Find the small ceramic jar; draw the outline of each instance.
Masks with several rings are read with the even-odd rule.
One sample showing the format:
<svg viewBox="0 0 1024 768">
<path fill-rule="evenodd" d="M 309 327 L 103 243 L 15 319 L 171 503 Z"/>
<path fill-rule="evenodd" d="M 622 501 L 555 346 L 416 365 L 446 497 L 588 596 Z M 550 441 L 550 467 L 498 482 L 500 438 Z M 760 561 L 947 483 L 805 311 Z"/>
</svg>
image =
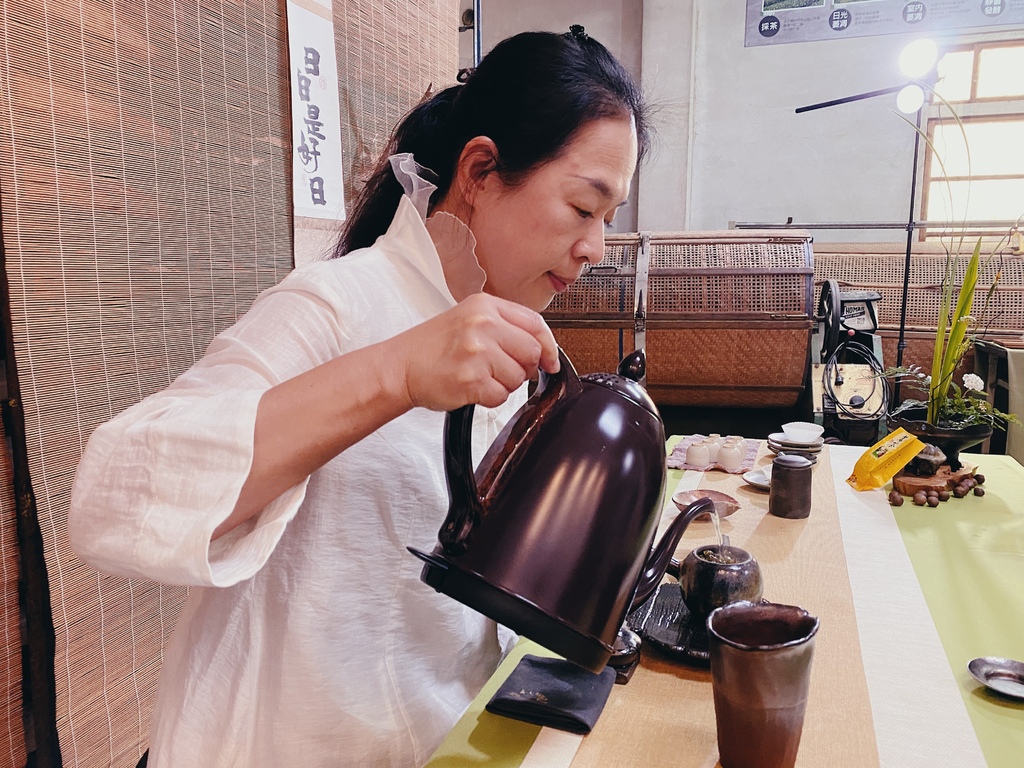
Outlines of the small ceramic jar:
<svg viewBox="0 0 1024 768">
<path fill-rule="evenodd" d="M 681 562 L 679 577 L 684 602 L 691 613 L 702 619 L 716 608 L 729 603 L 741 600 L 756 602 L 761 599 L 763 592 L 763 578 L 758 564 L 748 551 L 732 546 L 709 545 L 692 550 Z"/>
</svg>

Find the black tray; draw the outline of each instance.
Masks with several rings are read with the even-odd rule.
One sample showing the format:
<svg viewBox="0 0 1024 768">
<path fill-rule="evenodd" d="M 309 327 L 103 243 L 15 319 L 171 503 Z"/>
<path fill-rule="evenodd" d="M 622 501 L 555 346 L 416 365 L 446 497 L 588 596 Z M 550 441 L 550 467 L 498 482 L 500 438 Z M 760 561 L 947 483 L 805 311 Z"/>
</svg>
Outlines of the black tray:
<svg viewBox="0 0 1024 768">
<path fill-rule="evenodd" d="M 641 637 L 647 646 L 652 646 L 667 655 L 690 665 L 705 668 L 710 666 L 707 630 L 705 622 L 694 617 L 683 602 L 681 587 L 677 582 L 667 582 L 660 585 L 652 596 L 627 616 L 626 624 Z"/>
</svg>

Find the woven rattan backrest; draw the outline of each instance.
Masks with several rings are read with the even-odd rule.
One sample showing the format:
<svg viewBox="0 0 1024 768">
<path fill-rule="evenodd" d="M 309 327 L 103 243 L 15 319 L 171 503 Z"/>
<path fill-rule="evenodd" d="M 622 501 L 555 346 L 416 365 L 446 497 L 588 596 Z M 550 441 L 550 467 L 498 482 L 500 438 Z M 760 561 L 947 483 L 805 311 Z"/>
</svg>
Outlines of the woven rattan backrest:
<svg viewBox="0 0 1024 768">
<path fill-rule="evenodd" d="M 43 553 L 34 576 L 37 597 L 48 593 L 55 635 L 49 697 L 43 680 L 33 679 L 39 765 L 59 764 L 55 734 L 66 766 L 133 766 L 143 751 L 161 658 L 185 590 L 100 575 L 73 556 L 66 537 L 66 514 L 73 474 L 85 442 L 96 425 L 169 382 L 201 355 L 212 337 L 247 309 L 258 292 L 276 283 L 290 270 L 292 255 L 288 70 L 284 2 L 259 0 L 141 3 L 6 0 L 0 44 L 0 164 L 5 268 L 8 280 L 15 394 L 9 415 L 24 426 L 21 450 L 34 495 L 21 510 L 37 515 Z M 450 84 L 458 65 L 458 0 L 333 2 L 342 96 L 344 162 L 349 202 L 397 119 L 433 84 Z M 4 513 L 0 558 L 5 589 L 1 596 L 0 717 L 12 721 L 10 749 L 0 738 L 0 768 L 25 764 L 20 725 L 20 657 L 12 569 L 13 505 L 8 474 L 1 473 L 0 509 Z M 30 640 L 37 659 L 48 652 L 37 617 Z"/>
<path fill-rule="evenodd" d="M 649 238 L 650 255 L 647 306 L 648 319 L 652 321 L 689 317 L 733 315 L 737 317 L 809 314 L 811 306 L 813 258 L 807 233 L 801 232 L 785 236 L 770 232 L 696 231 L 681 233 L 652 233 Z M 610 235 L 606 240 L 604 260 L 583 274 L 571 290 L 556 297 L 544 314 L 552 321 L 617 319 L 632 322 L 637 256 L 641 235 Z"/>
<path fill-rule="evenodd" d="M 905 246 L 885 243 L 822 243 L 816 245 L 815 280 L 835 279 L 844 288 L 866 288 L 878 290 L 883 299 L 877 306 L 880 325 L 887 329 L 899 328 L 903 273 L 905 261 Z M 983 250 L 983 262 L 979 275 L 974 313 L 990 336 L 1010 335 L 1018 338 L 1024 325 L 1024 255 L 1008 253 L 998 254 L 986 260 Z M 907 329 L 935 330 L 947 254 L 941 245 L 929 243 L 915 243 L 912 253 L 907 302 Z M 963 246 L 957 273 L 957 284 L 961 284 L 972 245 L 968 243 Z M 984 294 L 998 274 L 998 285 L 986 312 Z"/>
</svg>

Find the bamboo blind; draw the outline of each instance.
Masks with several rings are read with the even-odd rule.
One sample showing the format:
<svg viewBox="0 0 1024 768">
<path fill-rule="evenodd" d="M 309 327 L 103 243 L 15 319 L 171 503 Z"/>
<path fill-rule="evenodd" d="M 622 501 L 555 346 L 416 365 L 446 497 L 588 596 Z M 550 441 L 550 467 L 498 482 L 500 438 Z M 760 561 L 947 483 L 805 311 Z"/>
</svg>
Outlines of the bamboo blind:
<svg viewBox="0 0 1024 768">
<path fill-rule="evenodd" d="M 160 659 L 184 595 L 179 589 L 100 575 L 73 556 L 66 537 L 66 513 L 75 466 L 93 427 L 167 383 L 200 356 L 213 336 L 246 310 L 258 292 L 276 283 L 291 267 L 292 238 L 286 32 L 284 0 L 4 0 L 0 49 L 0 193 L 13 351 L 16 361 L 25 452 L 45 555 L 45 572 L 31 575 L 49 589 L 54 635 L 55 712 L 35 702 L 36 740 L 47 740 L 46 716 L 55 720 L 64 765 L 133 766 L 145 748 Z M 334 2 L 341 91 L 346 192 L 350 202 L 397 119 L 434 83 L 450 83 L 457 68 L 458 0 Z M 20 685 L 7 685 L 19 659 L 8 630 L 0 659 L 0 710 L 19 714 Z M 18 626 L 9 568 L 12 512 L 0 494 L 4 520 L 0 563 L 5 569 L 2 627 Z M 13 728 L 10 763 L 0 739 L 0 767 L 24 764 L 19 728 Z"/>
<path fill-rule="evenodd" d="M 0 541 L 0 649 L 0 767 L 21 768 L 27 761 L 22 716 L 21 653 L 17 583 L 18 575 L 18 555 L 15 520 L 16 508 L 13 487 L 13 471 L 10 453 L 7 449 L 6 436 L 0 424 L 0 444 Z"/>
</svg>

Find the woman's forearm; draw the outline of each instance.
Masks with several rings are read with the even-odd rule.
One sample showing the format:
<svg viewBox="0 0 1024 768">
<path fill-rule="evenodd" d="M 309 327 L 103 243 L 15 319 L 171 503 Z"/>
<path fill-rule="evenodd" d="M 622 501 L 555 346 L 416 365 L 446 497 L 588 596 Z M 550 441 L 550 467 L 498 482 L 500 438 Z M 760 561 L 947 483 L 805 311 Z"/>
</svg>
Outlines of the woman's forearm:
<svg viewBox="0 0 1024 768">
<path fill-rule="evenodd" d="M 232 512 L 215 530 L 213 538 L 217 538 L 257 514 L 269 503 L 346 449 L 411 408 L 402 377 L 393 374 L 394 365 L 388 359 L 386 344 L 378 344 L 346 354 L 269 389 L 261 398 L 256 417 L 252 465 Z"/>
</svg>

